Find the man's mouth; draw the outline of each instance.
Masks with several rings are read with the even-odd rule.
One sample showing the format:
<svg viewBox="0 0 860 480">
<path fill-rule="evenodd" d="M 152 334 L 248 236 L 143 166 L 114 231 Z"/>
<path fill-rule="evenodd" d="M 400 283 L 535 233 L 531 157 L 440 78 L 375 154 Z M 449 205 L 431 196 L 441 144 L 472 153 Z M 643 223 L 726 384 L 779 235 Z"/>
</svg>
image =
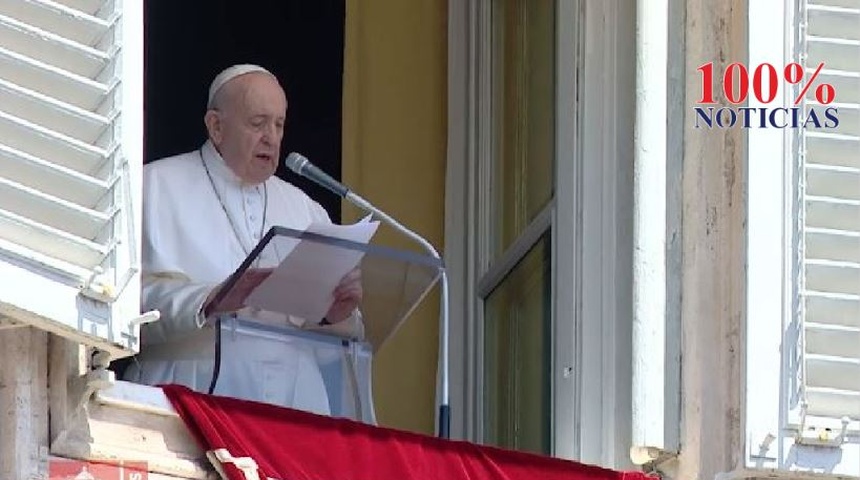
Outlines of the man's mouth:
<svg viewBox="0 0 860 480">
<path fill-rule="evenodd" d="M 273 155 L 265 153 L 257 153 L 259 154 L 255 154 L 255 158 L 259 160 L 267 162 L 271 162 L 273 158 Z"/>
</svg>

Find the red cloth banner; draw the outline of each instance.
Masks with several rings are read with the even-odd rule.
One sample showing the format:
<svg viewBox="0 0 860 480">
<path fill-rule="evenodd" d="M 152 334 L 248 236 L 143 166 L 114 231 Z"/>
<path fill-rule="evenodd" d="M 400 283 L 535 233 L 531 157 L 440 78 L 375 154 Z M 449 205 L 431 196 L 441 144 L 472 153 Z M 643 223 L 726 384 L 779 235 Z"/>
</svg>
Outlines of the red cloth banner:
<svg viewBox="0 0 860 480">
<path fill-rule="evenodd" d="M 163 386 L 165 394 L 205 451 L 220 458 L 223 471 L 230 480 L 249 480 L 253 478 L 287 480 L 556 480 L 643 480 L 650 477 L 638 472 L 620 472 L 554 458 L 455 441 L 367 425 L 349 420 L 328 417 L 251 401 L 201 394 L 182 386 Z"/>
</svg>

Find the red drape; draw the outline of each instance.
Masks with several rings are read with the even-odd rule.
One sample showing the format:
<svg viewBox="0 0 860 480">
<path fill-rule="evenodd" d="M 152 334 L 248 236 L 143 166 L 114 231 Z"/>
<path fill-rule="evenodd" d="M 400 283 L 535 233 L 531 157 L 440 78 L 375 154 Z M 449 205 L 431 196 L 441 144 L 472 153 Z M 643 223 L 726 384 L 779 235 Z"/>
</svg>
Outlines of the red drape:
<svg viewBox="0 0 860 480">
<path fill-rule="evenodd" d="M 196 393 L 182 386 L 169 385 L 162 388 L 183 420 L 205 450 L 226 449 L 232 457 L 249 457 L 256 462 L 261 480 L 267 477 L 283 480 L 435 480 L 439 479 L 452 480 L 644 480 L 647 476 L 638 472 L 619 472 L 559 459 L 490 447 L 372 426 L 348 420 L 326 417 L 266 404 Z M 224 468 L 230 480 L 246 480 L 246 476 L 232 464 L 227 463 Z"/>
</svg>

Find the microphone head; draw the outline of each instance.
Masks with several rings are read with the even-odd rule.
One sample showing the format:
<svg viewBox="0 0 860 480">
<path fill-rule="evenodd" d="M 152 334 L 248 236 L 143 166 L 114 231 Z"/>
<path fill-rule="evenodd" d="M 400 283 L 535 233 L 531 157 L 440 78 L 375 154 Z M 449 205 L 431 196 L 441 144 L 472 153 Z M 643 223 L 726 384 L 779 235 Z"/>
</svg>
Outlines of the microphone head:
<svg viewBox="0 0 860 480">
<path fill-rule="evenodd" d="M 292 152 L 285 158 L 284 163 L 285 166 L 294 172 L 300 175 L 303 175 L 303 170 L 305 166 L 309 163 L 308 159 L 302 155 L 296 152 Z"/>
<path fill-rule="evenodd" d="M 284 162 L 285 166 L 297 174 L 308 179 L 321 186 L 331 191 L 341 197 L 345 197 L 349 193 L 349 189 L 339 182 L 314 165 L 304 156 L 296 152 L 292 152 L 285 158 Z"/>
</svg>

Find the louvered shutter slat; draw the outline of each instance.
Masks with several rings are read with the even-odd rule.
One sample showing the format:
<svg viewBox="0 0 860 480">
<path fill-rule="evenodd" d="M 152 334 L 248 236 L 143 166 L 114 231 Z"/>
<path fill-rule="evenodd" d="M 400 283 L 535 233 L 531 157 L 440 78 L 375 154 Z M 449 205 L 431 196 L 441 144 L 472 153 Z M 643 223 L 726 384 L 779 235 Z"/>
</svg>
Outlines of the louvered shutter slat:
<svg viewBox="0 0 860 480">
<path fill-rule="evenodd" d="M 802 261 L 804 395 L 808 415 L 840 418 L 846 416 L 860 420 L 860 0 L 817 0 L 806 5 L 806 68 L 811 73 L 821 62 L 825 65 L 816 83 L 831 83 L 836 91 L 836 100 L 828 106 L 838 108 L 839 126 L 834 129 L 806 129 L 802 132 L 804 146 L 802 189 L 803 221 L 801 226 L 803 238 Z M 815 103 L 814 92 L 806 98 L 807 107 L 822 113 L 822 106 Z"/>
<path fill-rule="evenodd" d="M 825 133 L 808 131 L 804 133 L 806 145 L 806 159 L 807 163 L 841 166 L 860 168 L 860 156 L 857 155 L 860 150 L 860 138 L 830 133 Z"/>
<path fill-rule="evenodd" d="M 848 262 L 838 262 L 826 260 L 808 259 L 805 264 L 806 270 L 806 289 L 814 291 L 822 291 L 852 295 L 860 295 L 860 264 Z"/>
<path fill-rule="evenodd" d="M 842 135 L 853 137 L 860 137 L 860 108 L 857 103 L 851 103 L 847 104 L 839 103 L 834 103 L 827 106 L 838 109 L 838 113 L 839 123 L 837 128 Z M 817 115 L 820 115 L 822 106 L 812 101 L 810 107 L 815 106 Z M 860 84 L 860 76 L 856 81 L 852 82 Z M 820 119 L 821 123 L 827 121 L 826 119 Z M 839 91 L 840 97 L 843 92 Z M 858 92 L 860 92 L 860 88 L 857 88 Z"/>
<path fill-rule="evenodd" d="M 77 107 L 92 111 L 105 112 L 101 107 L 112 86 L 108 84 L 80 76 L 10 50 L 0 43 L 0 71 L 4 72 L 0 77 L 9 82 L 19 85 Z"/>
<path fill-rule="evenodd" d="M 105 68 L 110 60 L 108 54 L 62 37 L 28 25 L 11 18 L 0 15 L 0 44 L 13 45 L 17 52 L 30 57 L 68 71 L 75 74 L 94 79 Z"/>
<path fill-rule="evenodd" d="M 817 388 L 826 388 L 847 391 L 860 391 L 860 361 L 840 356 L 823 355 L 808 353 L 807 364 L 807 373 L 810 379 L 809 386 Z"/>
<path fill-rule="evenodd" d="M 56 0 L 57 3 L 82 12 L 95 16 L 102 10 L 107 2 L 104 0 Z"/>
<path fill-rule="evenodd" d="M 846 412 L 853 412 L 860 411 L 860 393 L 853 391 L 809 386 L 806 390 L 805 394 L 809 407 L 808 414 L 826 417 L 840 418 L 846 415 Z"/>
<path fill-rule="evenodd" d="M 860 169 L 845 167 L 811 164 L 807 164 L 807 191 L 817 195 L 818 194 L 823 195 L 828 194 L 837 198 L 852 200 L 860 200 L 860 189 L 856 186 L 860 185 Z"/>
<path fill-rule="evenodd" d="M 110 183 L 75 171 L 4 146 L 0 144 L 0 177 L 25 186 L 39 189 L 46 194 L 90 208 L 95 207 L 99 201 L 105 197 L 109 191 Z"/>
<path fill-rule="evenodd" d="M 860 81 L 860 77 L 857 73 L 834 70 L 826 69 L 822 69 L 817 78 L 815 83 L 828 83 L 833 85 L 836 95 L 836 102 L 843 104 L 856 104 L 860 99 L 860 86 L 857 81 Z M 814 74 L 814 69 L 808 71 L 808 75 Z M 842 116 L 840 114 L 840 125 Z M 826 64 L 828 68 L 830 64 Z"/>
<path fill-rule="evenodd" d="M 45 31 L 49 31 L 75 42 L 89 46 L 95 46 L 108 31 L 111 26 L 110 22 L 86 13 L 55 2 L 44 0 L 4 0 L 0 5 L 0 15 L 14 18 L 22 22 Z"/>
<path fill-rule="evenodd" d="M 86 208 L 78 205 L 43 193 L 39 191 L 4 179 L 0 179 L 0 204 L 17 206 L 16 211 L 20 214 L 35 221 L 55 228 L 64 230 L 72 234 L 88 240 L 95 240 L 104 229 L 109 218 L 108 214 Z"/>
<path fill-rule="evenodd" d="M 809 195 L 806 202 L 807 219 L 806 223 L 808 227 L 828 228 L 837 230 L 860 231 L 860 202 L 856 201 L 832 197 L 815 196 Z"/>
<path fill-rule="evenodd" d="M 842 295 L 825 292 L 810 292 L 805 295 L 805 308 L 806 318 L 807 322 L 839 325 L 860 328 L 860 317 L 858 317 L 857 312 L 860 307 L 860 296 Z"/>
<path fill-rule="evenodd" d="M 851 40 L 860 40 L 860 31 L 858 31 L 855 17 L 857 9 L 852 6 L 845 7 L 825 5 L 812 4 L 808 6 L 808 35 Z"/>
<path fill-rule="evenodd" d="M 813 36 L 808 39 L 808 66 L 817 65 L 823 62 L 828 70 L 832 70 L 846 72 L 855 72 L 860 71 L 860 58 L 856 56 L 857 49 L 860 45 L 860 41 L 856 40 L 850 40 L 826 37 L 817 37 Z M 843 94 L 842 89 L 838 90 L 841 99 Z"/>
<path fill-rule="evenodd" d="M 97 264 L 108 252 L 107 247 L 82 239 L 63 230 L 50 227 L 6 210 L 0 209 L 0 229 L 3 233 L 3 238 L 9 245 L 0 247 L 1 250 L 19 254 L 27 258 L 41 259 L 43 263 L 55 264 L 66 273 L 82 278 L 91 273 L 88 269 L 80 268 L 79 264 Z M 22 245 L 38 245 L 36 250 L 29 248 L 21 248 Z"/>
<path fill-rule="evenodd" d="M 109 152 L 87 143 L 82 142 L 5 113 L 0 105 L 0 143 L 8 147 L 22 151 L 46 160 L 72 169 L 84 173 L 93 171 L 103 163 Z"/>
<path fill-rule="evenodd" d="M 854 9 L 860 8 L 860 0 L 818 0 L 814 3 L 816 4 L 833 7 L 853 8 Z"/>
<path fill-rule="evenodd" d="M 849 262 L 860 263 L 860 233 L 817 228 L 807 228 L 806 233 L 806 257 L 813 258 Z"/>
<path fill-rule="evenodd" d="M 64 135 L 69 136 L 86 143 L 95 143 L 105 132 L 110 125 L 110 119 L 100 115 L 73 106 L 5 81 L 0 80 L 0 103 L 5 111 L 18 118 L 38 124 Z"/>
<path fill-rule="evenodd" d="M 850 358 L 855 355 L 857 345 L 860 344 L 860 332 L 853 328 L 835 325 L 819 324 L 808 321 L 807 326 L 809 329 L 806 339 L 806 343 L 807 351 L 811 354 L 826 355 L 834 355 L 838 357 Z M 860 375 L 858 375 L 853 381 L 860 381 Z"/>
</svg>

